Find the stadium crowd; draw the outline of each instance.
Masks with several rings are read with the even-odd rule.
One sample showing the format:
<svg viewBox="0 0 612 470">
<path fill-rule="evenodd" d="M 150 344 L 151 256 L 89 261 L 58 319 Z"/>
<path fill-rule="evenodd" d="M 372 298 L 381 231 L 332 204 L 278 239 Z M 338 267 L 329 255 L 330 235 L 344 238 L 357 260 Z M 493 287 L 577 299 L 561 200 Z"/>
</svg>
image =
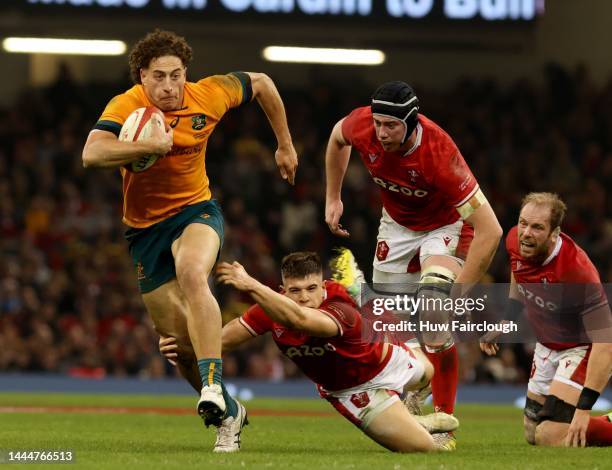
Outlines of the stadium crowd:
<svg viewBox="0 0 612 470">
<path fill-rule="evenodd" d="M 0 110 L 0 349 L 0 371 L 49 371 L 81 376 L 126 376 L 159 377 L 176 373 L 157 352 L 157 337 L 140 299 L 121 221 L 121 180 L 117 171 L 85 171 L 79 151 L 107 98 L 129 87 L 127 83 L 81 85 L 73 81 L 69 69 L 64 67 L 55 82 L 45 89 L 26 89 L 11 107 Z M 504 88 L 493 80 L 460 79 L 454 87 L 440 92 L 415 82 L 423 113 L 443 126 L 455 140 L 490 201 L 505 231 L 515 224 L 521 199 L 530 190 L 559 192 L 570 208 L 563 229 L 587 250 L 605 283 L 612 280 L 612 201 L 607 190 L 612 187 L 612 80 L 602 88 L 594 85 L 586 68 L 579 66 L 572 71 L 550 63 L 539 84 L 521 79 Z M 292 250 L 312 250 L 329 256 L 339 242 L 351 247 L 369 279 L 380 212 L 379 193 L 356 156 L 351 160 L 342 198 L 360 203 L 347 204 L 342 222 L 352 233 L 348 241 L 333 238 L 324 222 L 324 152 L 333 123 L 354 107 L 367 104 L 373 87 L 353 79 L 350 89 L 332 81 L 313 80 L 310 90 L 281 89 L 300 162 L 295 188 L 278 178 L 273 156 L 273 138 L 262 112 L 255 106 L 227 115 L 209 142 L 207 166 L 215 196 L 221 203 L 226 220 L 226 235 L 221 259 L 239 260 L 254 277 L 273 287 L 281 280 L 276 268 L 283 255 Z M 498 357 L 485 359 L 476 344 L 460 344 L 460 376 L 464 382 L 526 382 L 531 364 L 529 345 L 506 345 Z M 279 380 L 300 376 L 293 364 L 281 358 L 272 341 L 261 338 L 224 360 L 223 375 Z M 242 313 L 249 303 L 234 290 L 215 287 L 226 322 Z M 488 282 L 508 282 L 507 256 L 501 246 L 487 276 Z"/>
</svg>

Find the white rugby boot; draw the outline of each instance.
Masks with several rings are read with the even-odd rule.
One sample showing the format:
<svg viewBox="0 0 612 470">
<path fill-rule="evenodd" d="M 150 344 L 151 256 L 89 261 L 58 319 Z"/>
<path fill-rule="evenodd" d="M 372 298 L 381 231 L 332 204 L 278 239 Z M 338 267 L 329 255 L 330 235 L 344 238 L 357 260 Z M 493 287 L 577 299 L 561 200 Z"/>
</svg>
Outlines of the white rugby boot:
<svg viewBox="0 0 612 470">
<path fill-rule="evenodd" d="M 238 413 L 235 418 L 230 416 L 226 417 L 217 428 L 217 436 L 213 452 L 218 453 L 232 453 L 240 450 L 241 442 L 241 434 L 243 427 L 249 424 L 246 409 L 241 403 L 236 400 L 238 408 Z"/>
<path fill-rule="evenodd" d="M 454 431 L 459 427 L 459 420 L 452 415 L 441 412 L 436 412 L 430 414 L 413 416 L 420 425 L 431 434 L 440 433 L 446 433 Z"/>
</svg>

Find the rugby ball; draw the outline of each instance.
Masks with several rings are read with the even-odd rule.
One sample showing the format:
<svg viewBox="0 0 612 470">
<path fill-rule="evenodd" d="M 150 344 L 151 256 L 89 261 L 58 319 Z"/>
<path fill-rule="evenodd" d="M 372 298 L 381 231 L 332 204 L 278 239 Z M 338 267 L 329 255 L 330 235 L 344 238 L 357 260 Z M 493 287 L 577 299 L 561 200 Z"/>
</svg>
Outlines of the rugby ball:
<svg viewBox="0 0 612 470">
<path fill-rule="evenodd" d="M 150 137 L 155 126 L 165 128 L 163 113 L 157 108 L 153 106 L 138 108 L 129 115 L 122 127 L 119 136 L 119 141 L 139 141 L 144 140 Z M 146 170 L 152 166 L 158 160 L 159 155 L 152 154 L 144 156 L 138 160 L 131 162 L 128 166 L 134 172 L 141 172 Z"/>
</svg>

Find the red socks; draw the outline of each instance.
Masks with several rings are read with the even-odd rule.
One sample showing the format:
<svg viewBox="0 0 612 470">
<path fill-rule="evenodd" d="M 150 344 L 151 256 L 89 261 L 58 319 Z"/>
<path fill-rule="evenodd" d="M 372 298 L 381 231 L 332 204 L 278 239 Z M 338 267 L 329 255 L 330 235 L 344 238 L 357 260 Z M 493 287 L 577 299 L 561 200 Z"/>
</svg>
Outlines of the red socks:
<svg viewBox="0 0 612 470">
<path fill-rule="evenodd" d="M 449 348 L 440 352 L 436 352 L 432 353 L 426 350 L 424 351 L 434 368 L 434 374 L 431 382 L 434 410 L 452 414 L 454 410 L 458 380 L 458 354 L 455 344 Z"/>
<path fill-rule="evenodd" d="M 607 416 L 599 416 L 597 417 L 590 417 L 589 423 L 586 434 L 587 444 L 590 446 L 608 446 L 612 445 L 612 422 L 610 422 Z"/>
</svg>

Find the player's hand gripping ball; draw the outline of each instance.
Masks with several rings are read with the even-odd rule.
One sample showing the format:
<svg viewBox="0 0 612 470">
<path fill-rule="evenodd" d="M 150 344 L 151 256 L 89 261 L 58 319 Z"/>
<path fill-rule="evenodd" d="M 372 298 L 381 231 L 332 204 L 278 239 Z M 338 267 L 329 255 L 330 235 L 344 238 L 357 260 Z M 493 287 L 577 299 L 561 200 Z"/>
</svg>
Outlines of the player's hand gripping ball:
<svg viewBox="0 0 612 470">
<path fill-rule="evenodd" d="M 157 108 L 153 106 L 138 108 L 129 115 L 122 127 L 119 136 L 119 141 L 142 141 L 151 138 L 155 131 L 155 127 L 159 127 L 163 132 L 165 128 L 163 113 Z M 141 172 L 146 170 L 152 166 L 160 156 L 155 154 L 146 155 L 128 165 L 133 172 Z"/>
</svg>

